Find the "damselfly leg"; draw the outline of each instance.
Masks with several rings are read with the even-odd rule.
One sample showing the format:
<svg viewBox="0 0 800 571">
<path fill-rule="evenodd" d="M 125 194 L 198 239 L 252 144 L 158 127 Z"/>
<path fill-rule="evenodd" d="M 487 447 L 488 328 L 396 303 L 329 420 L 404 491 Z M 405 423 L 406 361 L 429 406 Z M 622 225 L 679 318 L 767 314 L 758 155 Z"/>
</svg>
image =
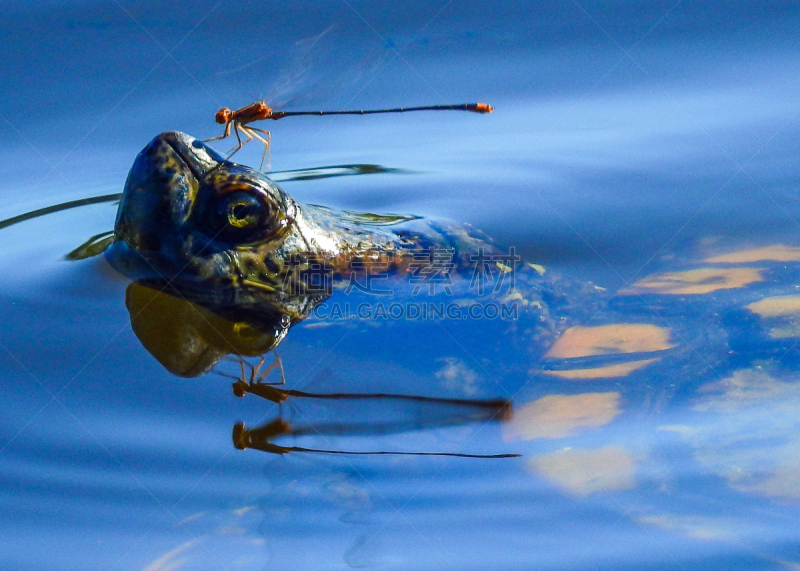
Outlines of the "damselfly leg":
<svg viewBox="0 0 800 571">
<path fill-rule="evenodd" d="M 284 385 L 286 381 L 285 374 L 282 361 L 277 351 L 273 350 L 276 360 L 262 371 L 266 358 L 262 355 L 255 366 L 240 356 L 225 356 L 226 360 L 238 363 L 241 368 L 241 375 L 237 376 L 215 370 L 218 375 L 237 381 L 233 384 L 233 391 L 236 396 L 242 397 L 248 392 L 260 395 L 279 404 L 287 399 L 283 392 L 270 387 Z M 277 368 L 281 379 L 275 382 L 265 382 L 265 379 Z"/>
</svg>

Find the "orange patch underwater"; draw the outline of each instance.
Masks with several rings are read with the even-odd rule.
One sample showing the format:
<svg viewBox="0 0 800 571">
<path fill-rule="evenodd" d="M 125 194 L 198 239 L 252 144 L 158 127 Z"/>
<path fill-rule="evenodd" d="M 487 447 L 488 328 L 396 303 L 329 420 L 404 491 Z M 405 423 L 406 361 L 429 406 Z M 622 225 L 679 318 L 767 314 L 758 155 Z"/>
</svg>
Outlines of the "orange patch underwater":
<svg viewBox="0 0 800 571">
<path fill-rule="evenodd" d="M 556 439 L 572 435 L 582 429 L 594 429 L 609 423 L 620 413 L 620 392 L 606 392 L 604 393 L 587 393 L 575 395 L 549 395 L 527 404 L 516 410 L 512 419 L 505 428 L 505 439 L 510 440 L 516 439 L 527 440 L 542 438 Z"/>
<path fill-rule="evenodd" d="M 749 263 L 763 261 L 776 261 L 781 262 L 800 261 L 800 248 L 788 246 L 780 244 L 776 244 L 765 247 L 735 252 L 705 259 L 705 263 Z"/>
<path fill-rule="evenodd" d="M 565 331 L 545 355 L 548 359 L 563 359 L 607 355 L 663 351 L 676 346 L 670 342 L 670 329 L 650 324 L 629 324 L 621 323 L 598 326 L 574 326 Z M 575 369 L 542 371 L 546 374 L 570 380 L 608 378 L 620 378 L 660 360 L 656 357 L 598 367 Z"/>
<path fill-rule="evenodd" d="M 700 268 L 679 272 L 673 272 L 649 276 L 635 283 L 629 288 L 619 291 L 623 295 L 661 294 L 676 295 L 696 295 L 705 294 L 724 289 L 731 289 L 740 288 L 752 283 L 764 281 L 762 274 L 763 268 Z"/>
<path fill-rule="evenodd" d="M 583 496 L 602 491 L 613 491 L 633 489 L 636 485 L 635 476 L 636 463 L 628 451 L 618 446 L 607 446 L 596 450 L 569 449 L 538 456 L 529 461 L 528 469 L 551 482 L 563 491 L 572 495 Z"/>
</svg>

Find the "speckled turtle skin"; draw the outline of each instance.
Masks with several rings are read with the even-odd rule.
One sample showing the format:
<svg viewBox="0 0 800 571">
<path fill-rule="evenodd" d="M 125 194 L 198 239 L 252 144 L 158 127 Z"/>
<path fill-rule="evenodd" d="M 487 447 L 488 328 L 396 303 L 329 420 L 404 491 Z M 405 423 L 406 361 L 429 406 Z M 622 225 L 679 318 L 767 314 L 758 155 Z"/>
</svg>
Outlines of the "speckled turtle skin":
<svg viewBox="0 0 800 571">
<path fill-rule="evenodd" d="M 346 277 L 355 262 L 363 269 L 375 265 L 390 274 L 407 271 L 413 255 L 422 248 L 450 248 L 453 252 L 454 273 L 475 266 L 470 259 L 481 248 L 488 254 L 495 250 L 484 236 L 460 226 L 447 226 L 409 216 L 382 216 L 342 212 L 298 202 L 262 173 L 226 160 L 200 141 L 180 132 L 164 132 L 153 139 L 138 155 L 128 176 L 115 223 L 115 241 L 106 252 L 107 259 L 120 272 L 135 280 L 165 282 L 182 296 L 216 310 L 234 309 L 255 315 L 282 316 L 288 325 L 307 316 L 314 306 L 329 296 L 331 292 L 309 287 L 308 274 L 324 268 L 332 281 Z M 242 209 L 244 221 L 238 219 L 237 208 Z"/>
</svg>

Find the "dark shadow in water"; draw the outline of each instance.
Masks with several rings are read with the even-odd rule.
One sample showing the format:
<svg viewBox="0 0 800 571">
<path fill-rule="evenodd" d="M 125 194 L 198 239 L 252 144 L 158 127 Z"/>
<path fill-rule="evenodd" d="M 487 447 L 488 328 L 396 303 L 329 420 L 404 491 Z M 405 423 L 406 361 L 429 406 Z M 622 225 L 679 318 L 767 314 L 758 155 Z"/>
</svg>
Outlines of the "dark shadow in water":
<svg viewBox="0 0 800 571">
<path fill-rule="evenodd" d="M 347 176 L 352 176 L 372 174 L 409 174 L 413 171 L 374 164 L 361 164 L 360 163 L 324 166 L 271 172 L 267 176 L 278 182 L 307 181 Z M 109 194 L 70 201 L 46 207 L 5 219 L 0 221 L 0 229 L 43 216 L 84 206 L 119 201 L 122 197 L 122 193 Z M 114 237 L 112 230 L 93 236 L 84 243 L 66 255 L 66 260 L 75 261 L 101 254 L 113 241 Z M 402 221 L 415 218 L 406 216 Z"/>
<path fill-rule="evenodd" d="M 121 199 L 123 193 L 116 193 L 114 194 L 104 195 L 82 199 L 67 202 L 39 209 L 0 221 L 0 229 L 2 229 L 18 223 L 46 215 L 88 205 L 117 201 Z"/>
<path fill-rule="evenodd" d="M 270 172 L 266 174 L 276 182 L 305 181 L 346 176 L 351 176 L 371 174 L 411 174 L 413 171 L 397 168 L 385 167 L 381 165 L 373 164 L 344 164 L 319 167 Z"/>
</svg>

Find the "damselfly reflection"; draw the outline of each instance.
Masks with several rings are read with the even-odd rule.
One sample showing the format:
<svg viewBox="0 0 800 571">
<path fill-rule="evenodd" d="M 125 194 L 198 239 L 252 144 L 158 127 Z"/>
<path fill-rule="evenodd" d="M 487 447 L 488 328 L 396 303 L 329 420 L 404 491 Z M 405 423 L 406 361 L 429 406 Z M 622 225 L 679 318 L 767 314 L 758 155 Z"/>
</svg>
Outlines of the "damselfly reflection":
<svg viewBox="0 0 800 571">
<path fill-rule="evenodd" d="M 453 406 L 458 413 L 453 417 L 463 419 L 484 419 L 484 415 L 489 414 L 488 418 L 504 421 L 510 419 L 512 415 L 512 402 L 502 399 L 467 399 L 432 397 L 416 395 L 385 393 L 348 393 L 344 392 L 328 393 L 315 393 L 291 389 L 281 389 L 273 386 L 280 383 L 248 382 L 244 372 L 242 378 L 232 385 L 235 394 L 242 397 L 249 393 L 278 404 L 285 402 L 291 397 L 338 401 L 356 401 L 361 400 L 393 402 L 397 405 L 404 403 L 415 404 L 419 407 L 439 407 L 441 417 L 441 411 L 444 407 Z M 468 410 L 472 410 L 473 416 L 469 416 Z M 421 428 L 430 427 L 426 425 Z"/>
<path fill-rule="evenodd" d="M 424 111 L 435 111 L 452 110 L 467 111 L 479 113 L 490 113 L 494 110 L 491 105 L 484 103 L 424 106 L 369 110 L 309 111 L 275 111 L 264 101 L 258 101 L 234 111 L 226 107 L 220 108 L 215 115 L 215 122 L 226 125 L 222 135 L 209 139 L 205 142 L 229 138 L 232 128 L 238 143 L 232 151 L 228 158 L 234 154 L 246 144 L 255 138 L 264 144 L 264 152 L 260 168 L 262 169 L 270 147 L 271 135 L 269 131 L 248 125 L 255 121 L 272 119 L 277 120 L 285 117 L 296 116 L 353 115 L 362 115 Z M 248 138 L 244 142 L 240 136 L 240 131 Z"/>
<path fill-rule="evenodd" d="M 271 453 L 306 452 L 334 454 L 378 455 L 448 456 L 470 458 L 507 458 L 520 456 L 512 453 L 496 454 L 475 454 L 458 452 L 345 450 L 276 444 L 274 440 L 281 437 L 303 437 L 322 438 L 329 446 L 331 437 L 373 436 L 460 426 L 483 422 L 502 422 L 511 418 L 511 402 L 502 399 L 488 400 L 448 399 L 408 395 L 344 393 L 316 394 L 256 385 L 255 389 L 249 392 L 276 402 L 283 402 L 291 397 L 309 399 L 335 401 L 335 405 L 327 407 L 320 420 L 315 420 L 313 412 L 302 414 L 303 424 L 294 424 L 279 417 L 253 429 L 247 429 L 243 422 L 237 423 L 233 430 L 233 444 L 240 450 L 251 448 Z M 344 410 L 336 410 L 336 405 L 345 403 Z M 368 399 L 369 407 L 363 404 Z M 356 411 L 363 411 L 360 416 Z"/>
<path fill-rule="evenodd" d="M 354 451 L 321 449 L 293 446 L 283 446 L 270 442 L 271 439 L 287 435 L 297 435 L 302 429 L 292 429 L 290 425 L 281 419 L 276 419 L 255 429 L 247 430 L 244 423 L 237 423 L 233 430 L 233 441 L 236 448 L 242 450 L 250 448 L 281 455 L 291 452 L 299 452 L 350 455 L 399 455 L 455 457 L 466 458 L 489 459 L 516 458 L 522 455 L 514 453 L 496 454 L 476 454 L 445 452 L 386 451 Z"/>
</svg>

